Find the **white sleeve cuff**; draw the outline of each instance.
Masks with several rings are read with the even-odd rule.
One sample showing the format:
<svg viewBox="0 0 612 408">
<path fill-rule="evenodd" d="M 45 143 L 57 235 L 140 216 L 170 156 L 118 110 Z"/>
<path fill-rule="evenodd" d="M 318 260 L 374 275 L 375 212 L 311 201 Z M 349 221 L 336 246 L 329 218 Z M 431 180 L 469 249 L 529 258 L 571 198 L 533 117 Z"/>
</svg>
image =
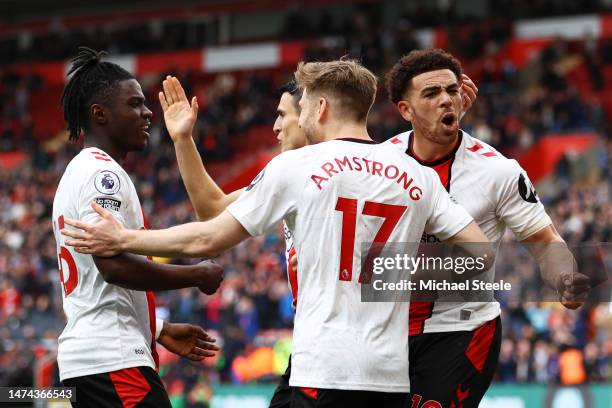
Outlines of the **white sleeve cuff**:
<svg viewBox="0 0 612 408">
<path fill-rule="evenodd" d="M 155 340 L 159 339 L 159 337 L 163 328 L 164 322 L 162 319 L 158 318 L 156 318 L 156 325 Z"/>
<path fill-rule="evenodd" d="M 537 222 L 533 224 L 528 228 L 518 233 L 514 233 L 519 241 L 523 241 L 536 233 L 552 224 L 552 221 L 548 214 L 544 213 L 544 216 L 540 218 Z"/>
</svg>

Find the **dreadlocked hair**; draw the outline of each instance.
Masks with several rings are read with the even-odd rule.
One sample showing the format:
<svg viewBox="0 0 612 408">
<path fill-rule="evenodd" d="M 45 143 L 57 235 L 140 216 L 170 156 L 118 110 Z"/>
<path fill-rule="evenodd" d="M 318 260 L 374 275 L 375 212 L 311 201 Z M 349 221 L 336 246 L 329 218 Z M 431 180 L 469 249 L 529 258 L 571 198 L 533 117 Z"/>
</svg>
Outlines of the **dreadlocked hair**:
<svg viewBox="0 0 612 408">
<path fill-rule="evenodd" d="M 68 73 L 70 78 L 64 89 L 61 99 L 64 113 L 64 119 L 68 126 L 69 140 L 74 142 L 78 140 L 81 130 L 85 131 L 89 130 L 89 109 L 92 103 L 107 103 L 121 80 L 134 79 L 133 75 L 115 63 L 101 61 L 102 57 L 108 54 L 104 51 L 96 51 L 90 48 L 81 46 L 77 56 L 71 60 L 72 65 Z"/>
</svg>

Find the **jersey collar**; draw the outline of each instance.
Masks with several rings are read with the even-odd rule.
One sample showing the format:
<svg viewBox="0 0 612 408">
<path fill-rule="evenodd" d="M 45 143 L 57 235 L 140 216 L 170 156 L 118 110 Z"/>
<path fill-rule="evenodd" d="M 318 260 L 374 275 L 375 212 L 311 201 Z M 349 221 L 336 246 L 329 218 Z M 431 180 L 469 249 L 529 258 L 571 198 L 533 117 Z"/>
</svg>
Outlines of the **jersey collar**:
<svg viewBox="0 0 612 408">
<path fill-rule="evenodd" d="M 414 153 L 413 146 L 413 138 L 414 132 L 410 132 L 408 143 L 408 147 L 405 154 L 407 154 L 415 159 L 419 164 L 430 167 L 436 166 L 444 163 L 454 159 L 455 156 L 462 142 L 463 136 L 462 130 L 459 130 L 458 139 L 455 146 L 452 151 L 445 156 L 439 159 L 433 160 L 424 160 L 420 158 Z"/>
<path fill-rule="evenodd" d="M 333 139 L 336 140 L 345 141 L 358 143 L 367 144 L 378 144 L 376 141 L 372 140 L 368 140 L 353 138 L 339 138 L 337 139 Z"/>
</svg>

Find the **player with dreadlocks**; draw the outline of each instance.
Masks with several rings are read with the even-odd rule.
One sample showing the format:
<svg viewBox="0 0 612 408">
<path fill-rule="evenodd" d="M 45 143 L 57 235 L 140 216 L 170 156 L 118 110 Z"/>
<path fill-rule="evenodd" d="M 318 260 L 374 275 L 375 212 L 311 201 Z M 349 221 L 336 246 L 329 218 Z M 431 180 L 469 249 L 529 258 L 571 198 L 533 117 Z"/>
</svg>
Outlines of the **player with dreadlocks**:
<svg viewBox="0 0 612 408">
<path fill-rule="evenodd" d="M 144 228 L 144 219 L 135 187 L 120 163 L 129 151 L 142 151 L 148 144 L 148 129 L 153 113 L 145 106 L 145 99 L 139 83 L 131 74 L 116 64 L 102 61 L 103 53 L 81 46 L 68 75 L 72 75 L 64 90 L 62 102 L 70 140 L 75 143 L 83 132 L 85 147 L 68 165 L 60 181 L 53 204 L 53 226 L 58 250 L 64 309 L 68 323 L 59 338 L 58 359 L 60 378 L 64 385 L 77 388 L 75 407 L 171 407 L 169 399 L 157 373 L 156 340 L 170 351 L 195 361 L 214 354 L 214 340 L 202 328 L 187 324 L 173 324 L 155 318 L 153 290 L 165 290 L 196 286 L 204 293 L 213 294 L 222 280 L 222 267 L 211 262 L 182 266 L 154 263 L 141 256 L 129 255 L 107 258 L 80 254 L 67 247 L 59 230 L 64 228 L 64 217 L 93 221 L 99 218 L 90 205 L 95 202 L 108 210 L 127 228 Z"/>
</svg>

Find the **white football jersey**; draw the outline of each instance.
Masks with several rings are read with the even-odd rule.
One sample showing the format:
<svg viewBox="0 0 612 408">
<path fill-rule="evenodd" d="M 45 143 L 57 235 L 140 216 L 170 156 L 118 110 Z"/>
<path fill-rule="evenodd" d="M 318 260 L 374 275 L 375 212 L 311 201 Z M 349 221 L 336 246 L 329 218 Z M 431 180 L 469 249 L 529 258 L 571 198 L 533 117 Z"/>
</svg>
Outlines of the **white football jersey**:
<svg viewBox="0 0 612 408">
<path fill-rule="evenodd" d="M 272 228 L 283 218 L 293 234 L 293 245 L 300 263 L 297 272 L 299 284 L 292 353 L 291 386 L 387 392 L 405 392 L 409 391 L 408 364 L 408 334 L 406 327 L 409 310 L 409 302 L 362 302 L 359 279 L 361 264 L 361 242 L 419 242 L 425 227 L 444 238 L 453 236 L 473 221 L 465 210 L 453 203 L 433 171 L 406 157 L 404 153 L 389 145 L 368 143 L 361 140 L 345 139 L 330 141 L 283 153 L 273 159 L 227 210 L 236 218 L 251 235 L 260 235 Z"/>
<path fill-rule="evenodd" d="M 151 347 L 155 317 L 154 304 L 146 292 L 130 290 L 106 283 L 97 268 L 91 255 L 80 254 L 62 243 L 67 239 L 58 231 L 64 227 L 64 218 L 74 218 L 90 224 L 99 220 L 99 216 L 90 206 L 94 200 L 113 214 L 128 229 L 141 229 L 144 225 L 142 212 L 134 185 L 124 169 L 108 155 L 97 148 L 85 148 L 69 163 L 59 183 L 53 206 L 53 226 L 59 257 L 59 267 L 63 297 L 63 308 L 68 322 L 59 338 L 58 361 L 61 380 L 137 366 L 146 366 L 156 369 Z"/>
<path fill-rule="evenodd" d="M 519 240 L 523 240 L 552 223 L 547 214 L 525 172 L 516 161 L 505 157 L 496 149 L 460 130 L 460 140 L 457 146 L 447 157 L 434 161 L 419 160 L 412 150 L 412 131 L 400 134 L 388 140 L 385 144 L 394 145 L 423 165 L 434 169 L 453 199 L 468 211 L 497 250 L 507 226 Z M 500 313 L 500 305 L 496 302 L 415 302 L 411 304 L 410 327 L 410 334 L 473 330 L 484 323 L 497 317 Z M 427 230 L 420 242 L 436 242 L 443 238 Z"/>
</svg>

